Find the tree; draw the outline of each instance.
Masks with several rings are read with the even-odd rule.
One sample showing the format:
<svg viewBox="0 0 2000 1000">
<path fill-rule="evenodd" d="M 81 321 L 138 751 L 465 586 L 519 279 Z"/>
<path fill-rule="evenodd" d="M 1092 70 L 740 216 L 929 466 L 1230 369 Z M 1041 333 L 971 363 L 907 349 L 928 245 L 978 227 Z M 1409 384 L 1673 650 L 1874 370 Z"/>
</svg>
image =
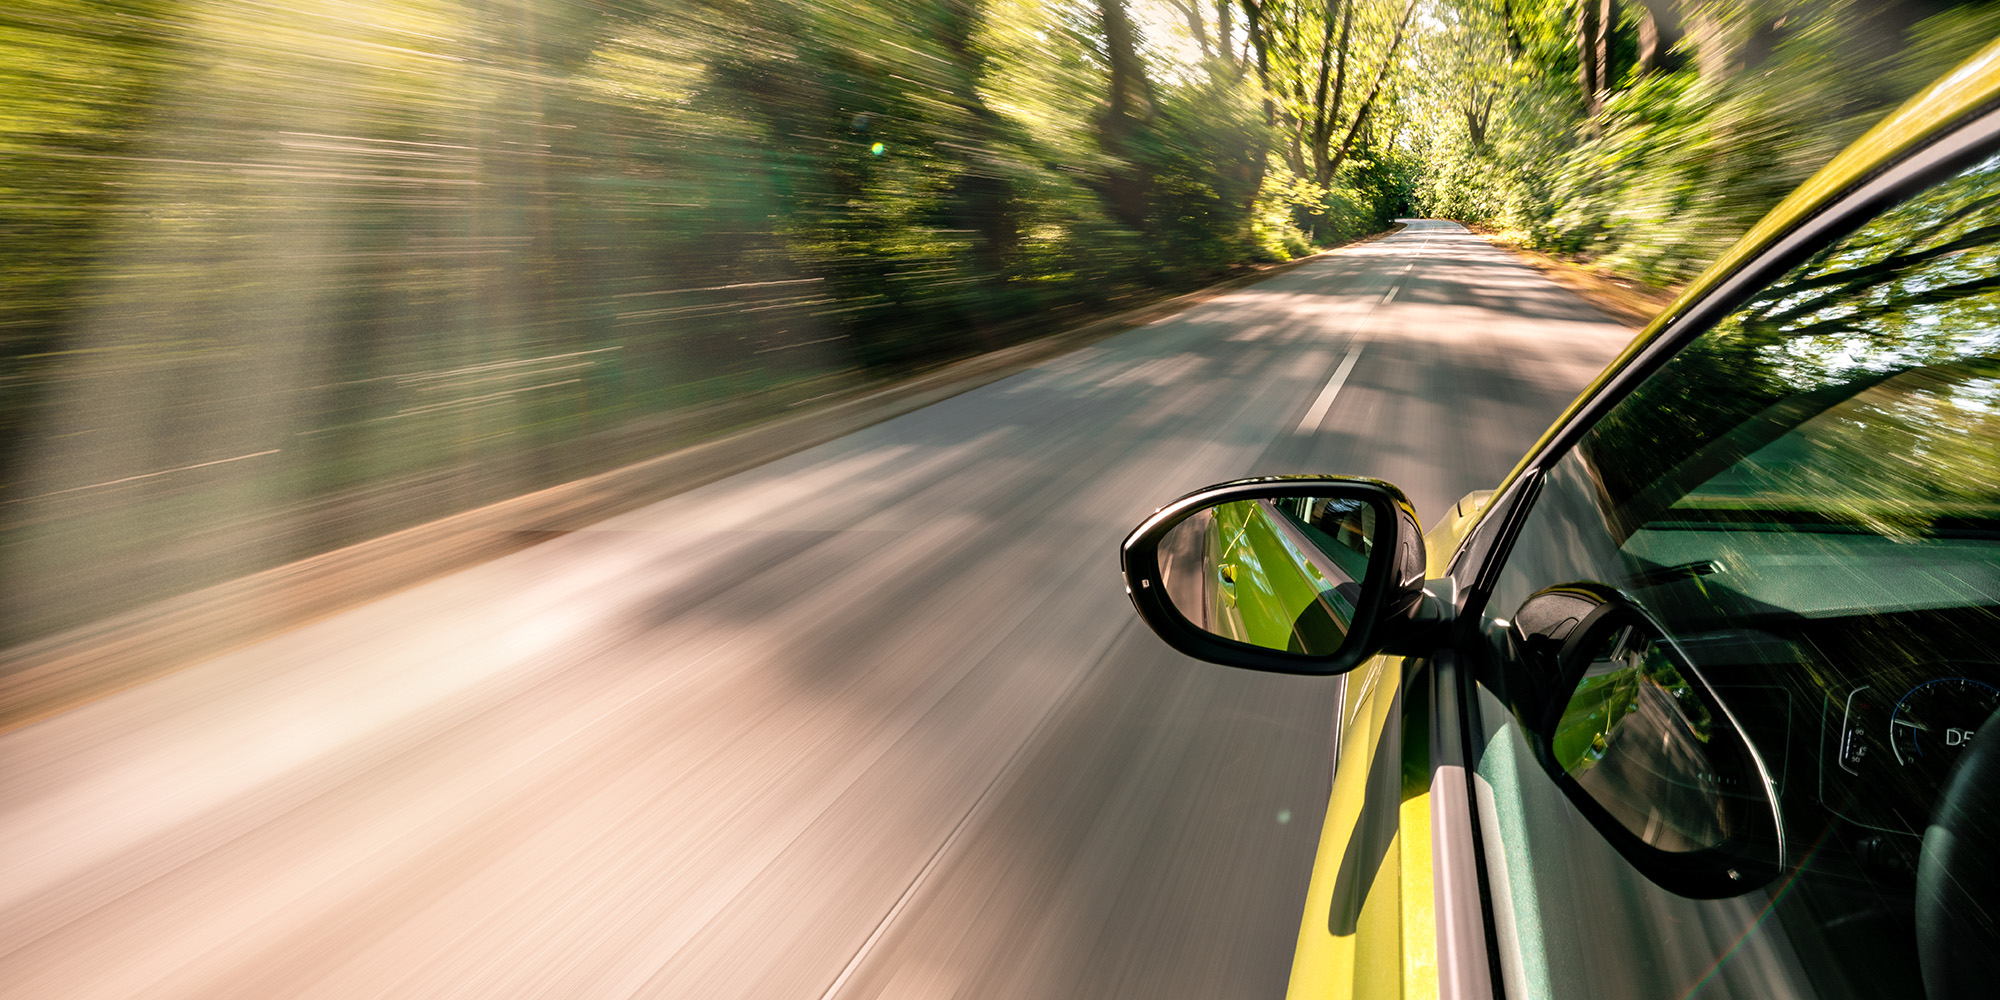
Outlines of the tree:
<svg viewBox="0 0 2000 1000">
<path fill-rule="evenodd" d="M 1151 186 L 1149 176 L 1141 167 L 1140 143 L 1142 134 L 1149 125 L 1154 105 L 1151 86 L 1138 53 L 1133 28 L 1122 0 L 1098 0 L 1109 73 L 1106 106 L 1099 122 L 1104 149 L 1121 163 L 1106 175 L 1102 192 L 1116 216 L 1127 225 L 1143 230 L 1151 228 L 1148 213 Z"/>
<path fill-rule="evenodd" d="M 1339 119 L 1346 81 L 1348 56 L 1352 27 L 1354 0 L 1329 0 L 1323 31 L 1318 80 L 1312 118 L 1311 147 L 1313 151 L 1314 179 L 1324 186 L 1332 181 L 1335 165 L 1329 153 L 1329 144 L 1334 123 Z M 1338 45 L 1334 45 L 1333 9 L 1336 5 L 1341 9 Z M 1328 89 L 1328 69 L 1330 58 L 1333 65 L 1333 82 L 1330 96 Z"/>
<path fill-rule="evenodd" d="M 1642 74 L 1678 69 L 1680 61 L 1675 49 L 1683 37 L 1680 15 L 1673 0 L 1639 0 L 1637 68 Z"/>
<path fill-rule="evenodd" d="M 1602 112 L 1604 102 L 1617 78 L 1614 62 L 1615 49 L 1613 42 L 1619 15 L 1615 0 L 1578 0 L 1577 13 L 1576 48 L 1578 67 L 1578 85 L 1582 95 L 1582 107 L 1586 117 L 1593 118 Z"/>
<path fill-rule="evenodd" d="M 1408 0 L 1397 22 L 1389 45 L 1382 56 L 1380 67 L 1367 94 L 1359 104 L 1353 122 L 1339 144 L 1330 154 L 1322 183 L 1330 181 L 1353 148 L 1353 144 L 1372 110 L 1393 67 L 1396 54 L 1404 39 L 1411 17 L 1417 7 L 1417 0 Z"/>
</svg>

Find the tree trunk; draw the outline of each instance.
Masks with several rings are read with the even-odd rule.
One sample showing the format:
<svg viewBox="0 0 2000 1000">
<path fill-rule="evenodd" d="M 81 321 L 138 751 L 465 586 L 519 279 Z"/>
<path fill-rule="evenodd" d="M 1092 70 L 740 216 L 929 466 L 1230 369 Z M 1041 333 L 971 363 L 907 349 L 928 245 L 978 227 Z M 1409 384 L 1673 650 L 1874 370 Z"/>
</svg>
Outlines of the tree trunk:
<svg viewBox="0 0 2000 1000">
<path fill-rule="evenodd" d="M 1005 123 L 980 97 L 977 86 L 985 71 L 985 57 L 972 42 L 975 31 L 984 16 L 984 0 L 945 0 L 939 22 L 941 44 L 954 60 L 949 86 L 952 98 L 966 114 L 967 159 L 951 190 L 951 209 L 958 227 L 977 234 L 974 256 L 988 279 L 1003 281 L 1020 236 L 1012 191 L 999 167 L 996 147 L 1004 143 Z"/>
<path fill-rule="evenodd" d="M 1267 125 L 1276 125 L 1275 105 L 1271 98 L 1269 75 L 1269 38 L 1262 20 L 1264 9 L 1262 0 L 1241 0 L 1245 20 L 1244 25 L 1247 42 L 1254 51 L 1259 83 L 1264 93 L 1264 111 Z"/>
<path fill-rule="evenodd" d="M 1105 36 L 1109 69 L 1108 104 L 1100 118 L 1101 145 L 1121 164 L 1104 178 L 1103 194 L 1114 215 L 1122 222 L 1137 229 L 1148 230 L 1149 184 L 1147 174 L 1136 162 L 1137 136 L 1153 113 L 1150 88 L 1136 49 L 1135 36 L 1122 0 L 1098 0 Z"/>
<path fill-rule="evenodd" d="M 1495 94 L 1489 91 L 1482 105 L 1475 97 L 1469 97 L 1463 109 L 1471 142 L 1476 149 L 1485 146 L 1492 107 Z"/>
<path fill-rule="evenodd" d="M 1266 128 L 1258 132 L 1257 147 L 1251 152 L 1255 176 L 1248 202 L 1244 206 L 1246 210 L 1252 207 L 1267 169 L 1268 141 L 1270 130 L 1276 126 L 1276 111 L 1269 87 L 1269 65 L 1268 42 L 1261 22 L 1262 0 L 1239 0 L 1245 17 L 1244 26 L 1246 41 L 1255 54 L 1255 61 L 1260 87 L 1263 93 L 1263 109 Z"/>
<path fill-rule="evenodd" d="M 1787 7 L 1770 0 L 1751 0 L 1742 4 L 1738 19 L 1725 17 L 1724 12 L 1705 5 L 1680 6 L 1684 33 L 1692 42 L 1692 54 L 1703 83 L 1713 86 L 1722 84 L 1739 74 L 1756 69 L 1787 32 L 1784 24 Z"/>
<path fill-rule="evenodd" d="M 1214 56 L 1202 11 L 1202 0 L 1170 0 L 1180 10 L 1188 26 L 1189 30 L 1204 58 L 1210 58 Z"/>
<path fill-rule="evenodd" d="M 1151 111 L 1150 85 L 1144 73 L 1143 63 L 1137 53 L 1135 34 L 1125 8 L 1124 0 L 1099 0 L 1098 4 L 1104 29 L 1110 74 L 1109 91 L 1110 112 L 1113 116 L 1136 121 L 1149 118 Z"/>
<path fill-rule="evenodd" d="M 1255 64 L 1263 97 L 1262 102 L 1266 126 L 1277 127 L 1278 117 L 1269 79 L 1270 73 L 1269 36 L 1262 19 L 1264 6 L 1261 0 L 1241 0 L 1245 16 L 1245 30 L 1247 39 L 1255 53 Z"/>
<path fill-rule="evenodd" d="M 1600 112 L 1601 105 L 1597 87 L 1598 75 L 1597 61 L 1598 48 L 1596 44 L 1600 6 L 1599 0 L 1578 0 L 1576 39 L 1576 48 L 1578 60 L 1578 83 L 1584 114 L 1593 118 Z"/>
<path fill-rule="evenodd" d="M 1327 173 L 1328 183 L 1337 174 L 1337 170 L 1348 154 L 1351 147 L 1373 108 L 1373 104 L 1394 64 L 1394 58 L 1405 35 L 1407 27 L 1418 0 L 1408 0 L 1397 26 L 1390 45 L 1368 93 L 1358 107 L 1355 120 L 1330 158 Z"/>
<path fill-rule="evenodd" d="M 1616 81 L 1614 44 L 1618 12 L 1615 0 L 1579 0 L 1578 13 L 1577 48 L 1579 65 L 1578 80 L 1583 99 L 1583 108 L 1586 115 L 1594 118 L 1602 111 L 1605 100 Z"/>
<path fill-rule="evenodd" d="M 1597 90 L 1601 100 L 1609 95 L 1616 82 L 1614 42 L 1619 14 L 1615 0 L 1599 0 L 1596 46 Z"/>
<path fill-rule="evenodd" d="M 1235 51 L 1233 33 L 1233 21 L 1234 7 L 1231 0 L 1215 0 L 1215 11 L 1217 26 L 1217 46 L 1220 57 L 1232 67 L 1236 67 L 1239 61 Z"/>
<path fill-rule="evenodd" d="M 1294 176 L 1301 178 L 1308 176 L 1305 150 L 1309 123 L 1301 118 L 1298 110 L 1307 102 L 1306 57 L 1305 45 L 1301 29 L 1301 5 L 1291 4 L 1280 8 L 1280 14 L 1289 14 L 1290 19 L 1281 35 L 1287 42 L 1290 58 L 1287 65 L 1293 69 L 1287 82 L 1290 98 L 1280 109 L 1281 120 L 1287 136 L 1287 162 Z"/>
<path fill-rule="evenodd" d="M 1339 117 L 1346 75 L 1346 68 L 1354 1 L 1329 0 L 1320 60 L 1312 138 L 1313 176 L 1320 185 L 1331 183 L 1330 141 L 1333 124 Z M 1342 9 L 1341 26 L 1337 47 L 1333 45 L 1333 9 L 1337 4 Z M 1328 88 L 1329 49 L 1335 49 L 1334 60 L 1336 67 L 1331 95 Z"/>
<path fill-rule="evenodd" d="M 1642 74 L 1671 71 L 1679 67 L 1681 57 L 1671 49 L 1684 37 L 1681 22 L 1672 0 L 1640 0 L 1641 10 L 1638 23 L 1639 43 L 1637 55 L 1637 69 Z"/>
</svg>

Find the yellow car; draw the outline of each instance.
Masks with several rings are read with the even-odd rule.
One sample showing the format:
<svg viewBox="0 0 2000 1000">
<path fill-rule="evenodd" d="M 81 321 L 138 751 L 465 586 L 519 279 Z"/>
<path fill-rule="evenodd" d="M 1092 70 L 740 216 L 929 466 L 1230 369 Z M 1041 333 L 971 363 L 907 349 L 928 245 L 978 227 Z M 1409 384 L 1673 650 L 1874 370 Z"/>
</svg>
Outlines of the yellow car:
<svg viewBox="0 0 2000 1000">
<path fill-rule="evenodd" d="M 1172 646 L 1215 663 L 1300 674 L 1346 674 L 1334 784 L 1294 956 L 1291 997 L 1960 997 L 2000 995 L 2000 45 L 1991 47 L 1898 111 L 1799 190 L 1668 308 L 1563 416 L 1497 489 L 1468 496 L 1425 535 L 1395 486 L 1346 476 L 1281 477 L 1222 484 L 1177 500 L 1140 525 L 1123 546 L 1126 581 L 1140 614 Z"/>
</svg>

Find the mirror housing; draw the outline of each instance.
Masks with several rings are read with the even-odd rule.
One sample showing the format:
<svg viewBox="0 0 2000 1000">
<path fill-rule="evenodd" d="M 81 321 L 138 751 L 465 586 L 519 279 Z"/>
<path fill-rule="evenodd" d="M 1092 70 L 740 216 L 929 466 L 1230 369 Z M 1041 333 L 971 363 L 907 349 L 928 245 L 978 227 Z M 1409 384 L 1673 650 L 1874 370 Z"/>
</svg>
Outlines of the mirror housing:
<svg viewBox="0 0 2000 1000">
<path fill-rule="evenodd" d="M 1398 641 L 1428 630 L 1443 615 L 1424 591 L 1425 551 L 1420 526 L 1408 500 L 1395 486 L 1374 479 L 1336 476 L 1281 476 L 1238 480 L 1201 489 L 1168 504 L 1136 527 L 1121 546 L 1121 560 L 1129 595 L 1141 617 L 1174 649 L 1210 662 L 1263 671 L 1310 675 L 1343 674 Z M 1316 525 L 1298 511 L 1318 511 L 1333 521 Z"/>
<path fill-rule="evenodd" d="M 1661 887 L 1692 899 L 1736 896 L 1768 882 L 1781 872 L 1784 850 L 1776 797 L 1764 764 L 1708 681 L 1644 609 L 1608 586 L 1585 582 L 1549 587 L 1526 600 L 1507 627 L 1511 667 L 1505 682 L 1509 701 L 1539 763 L 1575 806 L 1627 861 Z"/>
</svg>

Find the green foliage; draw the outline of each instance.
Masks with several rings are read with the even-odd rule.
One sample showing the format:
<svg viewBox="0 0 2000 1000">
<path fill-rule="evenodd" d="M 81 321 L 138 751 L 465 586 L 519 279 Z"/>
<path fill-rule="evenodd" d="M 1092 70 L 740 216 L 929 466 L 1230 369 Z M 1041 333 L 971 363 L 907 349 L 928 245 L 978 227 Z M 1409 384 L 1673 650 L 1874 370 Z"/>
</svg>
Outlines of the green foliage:
<svg viewBox="0 0 2000 1000">
<path fill-rule="evenodd" d="M 1337 186 L 1292 188 L 1272 180 L 1282 145 L 1256 75 L 1231 57 L 1189 58 L 1161 28 L 1154 0 L 801 0 L 298 0 L 21 0 L 0 13 L 0 427 L 0 569 L 11 583 L 0 610 L 4 642 L 638 459 L 881 376 L 1004 345 L 1069 318 L 1211 279 L 1244 260 L 1286 259 L 1379 225 L 1392 191 L 1378 153 L 1358 153 Z M 1112 16 L 1122 10 L 1138 25 L 1139 100 L 1121 117 L 1111 114 Z"/>
<path fill-rule="evenodd" d="M 1252 224 L 1253 235 L 1260 258 L 1269 261 L 1283 261 L 1301 256 L 1310 251 L 1311 241 L 1296 220 L 1302 209 L 1309 212 L 1324 204 L 1322 195 L 1310 185 L 1282 175 L 1282 168 L 1276 168 L 1260 194 Z"/>
<path fill-rule="evenodd" d="M 1638 5 L 1629 5 L 1618 35 L 1622 86 L 1605 97 L 1602 113 L 1588 118 L 1576 77 L 1574 17 L 1564 5 L 1514 5 L 1523 53 L 1510 61 L 1491 7 L 1477 2 L 1450 4 L 1432 34 L 1437 49 L 1466 53 L 1428 81 L 1418 142 L 1426 154 L 1415 200 L 1424 212 L 1496 226 L 1532 247 L 1584 257 L 1610 269 L 1662 286 L 1686 281 L 1723 251 L 1767 211 L 1882 115 L 2000 33 L 2000 3 L 1965 3 L 1913 24 L 1906 8 L 1829 0 L 1776 9 L 1676 3 L 1688 34 L 1658 69 L 1641 73 L 1634 63 Z M 1461 113 L 1469 94 L 1497 95 L 1487 142 L 1470 142 Z"/>
<path fill-rule="evenodd" d="M 24 418 L 39 378 L 53 367 L 57 331 L 80 297 L 97 241 L 114 211 L 116 186 L 161 79 L 174 69 L 169 44 L 174 35 L 161 18 L 173 6 L 170 0 L 18 0 L 0 12 L 0 354 L 9 370 L 0 381 L 0 442 L 25 434 Z"/>
<path fill-rule="evenodd" d="M 1772 284 L 1675 359 L 1660 379 L 1648 382 L 1591 434 L 1587 449 L 1601 440 L 1625 443 L 1630 454 L 1598 470 L 1608 495 L 1639 507 L 1632 497 L 1676 496 L 1729 463 L 1745 463 L 1762 485 L 1727 497 L 1734 503 L 1778 498 L 1823 517 L 1836 516 L 1887 534 L 1921 534 L 1943 509 L 1962 517 L 1971 506 L 1987 517 L 2000 488 L 1994 457 L 1994 327 L 2000 315 L 2000 283 L 1993 278 L 2000 255 L 2000 196 L 1992 192 L 2000 161 L 1988 160 L 1889 211 Z M 1780 461 L 1752 461 L 1778 432 L 1810 426 L 1816 455 L 1785 454 Z M 1689 441 L 1707 444 L 1702 462 L 1667 468 Z M 1673 476 L 1694 477 L 1676 490 L 1658 490 L 1656 483 Z M 1676 447 L 1630 449 L 1633 442 L 1677 442 Z"/>
</svg>

